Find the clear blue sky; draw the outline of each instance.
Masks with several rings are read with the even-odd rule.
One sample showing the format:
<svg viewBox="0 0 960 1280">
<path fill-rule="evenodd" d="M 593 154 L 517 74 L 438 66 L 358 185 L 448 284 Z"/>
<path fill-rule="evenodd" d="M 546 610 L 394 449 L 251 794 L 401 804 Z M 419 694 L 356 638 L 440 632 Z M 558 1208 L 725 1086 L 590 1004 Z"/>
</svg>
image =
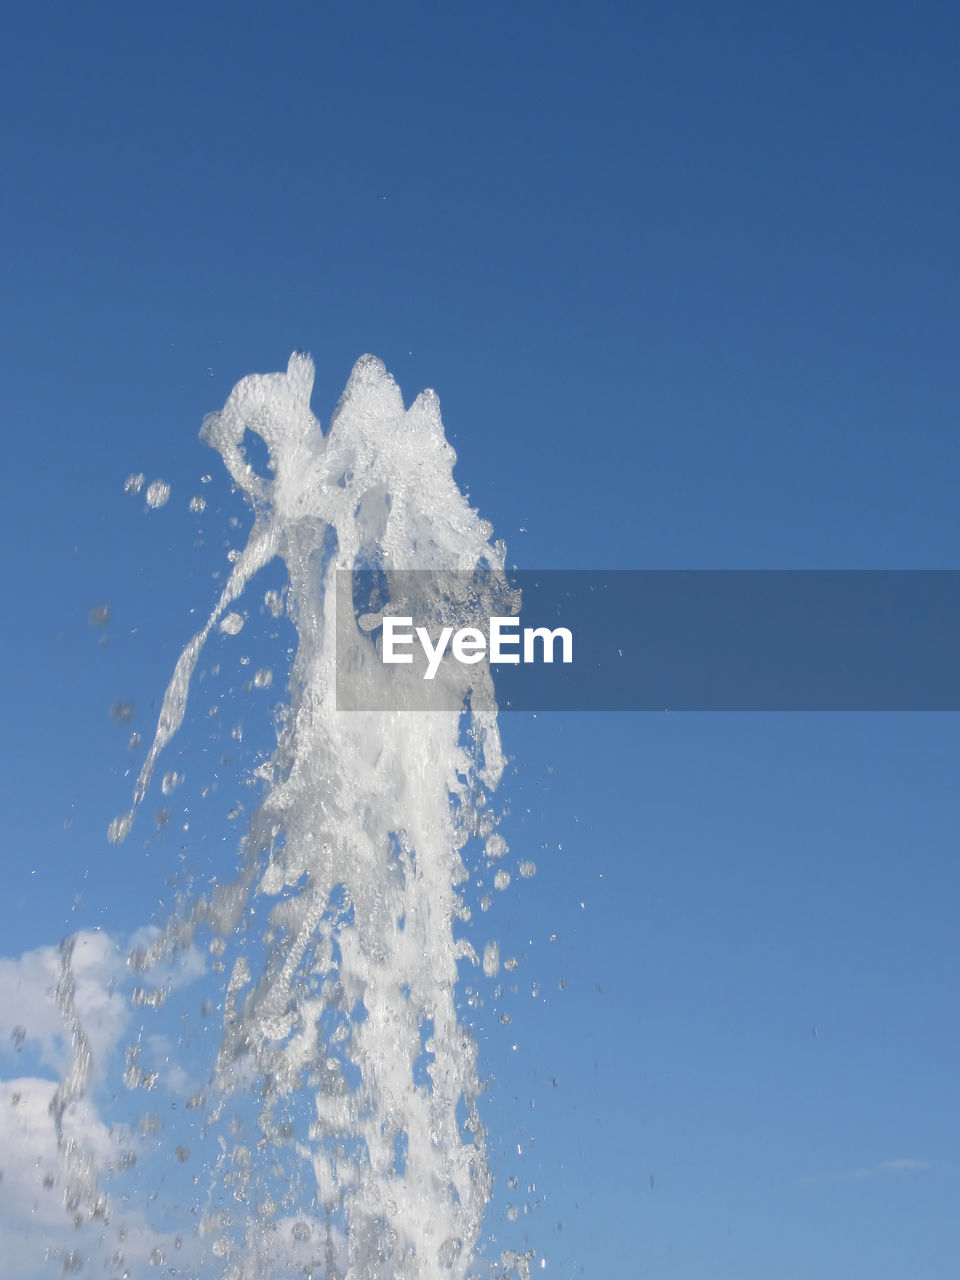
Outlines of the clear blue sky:
<svg viewBox="0 0 960 1280">
<path fill-rule="evenodd" d="M 358 355 L 380 356 L 408 396 L 434 386 L 458 460 L 456 475 L 522 568 L 958 568 L 958 10 L 951 4 L 404 4 L 304 4 L 17 5 L 2 19 L 3 199 L 0 215 L 7 622 L 3 634 L 6 813 L 0 953 L 14 958 L 77 927 L 129 931 L 159 911 L 177 842 L 150 843 L 149 823 L 119 849 L 105 843 L 106 823 L 128 803 L 126 734 L 106 713 L 118 698 L 134 701 L 142 733 L 182 646 L 212 603 L 233 501 L 197 429 L 243 374 L 282 368 L 294 347 L 316 358 L 315 412 L 326 420 Z M 505 1231 L 547 1256 L 550 1274 L 732 1280 L 953 1278 L 958 1254 L 957 718 L 953 716 L 553 716 L 505 718 L 510 844 L 539 867 L 496 907 L 504 954 L 523 954 L 507 1032 L 492 1017 L 483 1052 L 498 1081 L 488 1111 L 500 1183 L 513 1171 L 546 1203 Z M 171 503 L 148 515 L 122 482 L 135 471 L 171 482 Z M 114 617 L 103 649 L 86 615 L 104 601 Z M 186 506 L 200 491 L 211 500 L 201 521 Z"/>
</svg>

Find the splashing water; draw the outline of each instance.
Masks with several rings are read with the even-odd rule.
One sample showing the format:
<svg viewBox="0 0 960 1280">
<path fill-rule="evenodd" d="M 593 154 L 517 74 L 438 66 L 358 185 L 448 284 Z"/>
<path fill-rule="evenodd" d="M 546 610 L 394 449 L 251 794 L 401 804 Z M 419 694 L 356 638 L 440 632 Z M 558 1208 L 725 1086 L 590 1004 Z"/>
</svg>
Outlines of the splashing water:
<svg viewBox="0 0 960 1280">
<path fill-rule="evenodd" d="M 477 1047 L 454 1007 L 458 960 L 479 958 L 455 928 L 469 916 L 459 888 L 467 877 L 460 852 L 472 834 L 502 845 L 489 800 L 505 766 L 489 688 L 451 712 L 336 712 L 335 573 L 346 568 L 448 570 L 503 569 L 504 549 L 458 489 L 435 395 L 425 391 L 406 412 L 398 388 L 377 359 L 358 361 L 326 436 L 308 406 L 315 372 L 308 356 L 294 354 L 285 374 L 246 377 L 201 429 L 254 509 L 254 525 L 212 615 L 178 660 L 129 811 L 110 824 L 111 841 L 124 841 L 150 786 L 159 756 L 181 725 L 198 656 L 213 631 L 236 635 L 244 619 L 232 609 L 257 571 L 279 556 L 287 573 L 286 611 L 297 629 L 298 643 L 276 750 L 259 771 L 265 793 L 246 833 L 240 874 L 179 914 L 134 960 L 144 972 L 188 948 L 201 924 L 226 941 L 237 934 L 254 900 L 275 899 L 254 968 L 245 953 L 235 959 L 227 985 L 216 1084 L 224 1107 L 237 1087 L 256 1085 L 259 1134 L 255 1156 L 246 1147 L 222 1148 L 236 1206 L 228 1223 L 209 1214 L 198 1264 L 235 1278 L 312 1274 L 338 1280 L 461 1280 L 470 1272 L 491 1183 L 478 1109 Z M 78 1059 L 58 1099 L 59 1113 L 89 1077 L 88 1051 L 78 1026 Z M 256 474 L 243 445 L 247 430 L 259 435 L 270 453 L 269 475 Z M 90 1182 L 89 1170 L 73 1152 L 74 1195 Z M 310 1116 L 299 1129 L 286 1121 L 306 1097 Z M 503 1263 L 526 1275 L 526 1261 L 510 1254 Z M 496 973 L 496 953 L 488 948 L 482 967 Z M 70 1013 L 68 982 L 61 998 Z"/>
</svg>

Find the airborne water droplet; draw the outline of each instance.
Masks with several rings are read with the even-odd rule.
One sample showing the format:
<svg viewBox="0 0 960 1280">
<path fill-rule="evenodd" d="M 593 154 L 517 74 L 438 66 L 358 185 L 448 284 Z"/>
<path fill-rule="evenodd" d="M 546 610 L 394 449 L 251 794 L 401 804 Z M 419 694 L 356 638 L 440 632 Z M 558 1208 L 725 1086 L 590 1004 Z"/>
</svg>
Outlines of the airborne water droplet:
<svg viewBox="0 0 960 1280">
<path fill-rule="evenodd" d="M 159 479 L 152 482 L 147 489 L 146 494 L 146 502 L 148 506 L 153 509 L 157 509 L 163 507 L 169 499 L 171 490 L 170 485 Z"/>
<path fill-rule="evenodd" d="M 239 634 L 244 625 L 244 619 L 239 613 L 231 612 L 224 617 L 220 623 L 220 630 L 226 634 L 231 635 Z"/>
</svg>

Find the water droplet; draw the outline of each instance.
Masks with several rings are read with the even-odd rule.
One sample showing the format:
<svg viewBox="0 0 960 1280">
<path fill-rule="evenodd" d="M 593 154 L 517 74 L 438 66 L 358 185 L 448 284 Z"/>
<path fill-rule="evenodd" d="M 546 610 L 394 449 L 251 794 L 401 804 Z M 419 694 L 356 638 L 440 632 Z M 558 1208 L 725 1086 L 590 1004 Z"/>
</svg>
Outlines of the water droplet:
<svg viewBox="0 0 960 1280">
<path fill-rule="evenodd" d="M 241 631 L 244 625 L 244 619 L 239 613 L 231 612 L 224 617 L 220 623 L 220 630 L 226 634 L 231 635 L 236 635 Z"/>
<path fill-rule="evenodd" d="M 147 489 L 146 494 L 146 502 L 148 506 L 153 509 L 157 509 L 163 507 L 169 499 L 171 490 L 170 485 L 159 479 L 152 482 Z"/>
<path fill-rule="evenodd" d="M 130 831 L 134 818 L 134 811 L 130 811 L 113 819 L 108 828 L 108 839 L 110 843 L 117 844 L 123 843 Z"/>
<path fill-rule="evenodd" d="M 508 845 L 504 838 L 498 833 L 493 833 L 488 838 L 485 845 L 486 855 L 492 859 L 501 859 L 508 851 Z"/>
</svg>

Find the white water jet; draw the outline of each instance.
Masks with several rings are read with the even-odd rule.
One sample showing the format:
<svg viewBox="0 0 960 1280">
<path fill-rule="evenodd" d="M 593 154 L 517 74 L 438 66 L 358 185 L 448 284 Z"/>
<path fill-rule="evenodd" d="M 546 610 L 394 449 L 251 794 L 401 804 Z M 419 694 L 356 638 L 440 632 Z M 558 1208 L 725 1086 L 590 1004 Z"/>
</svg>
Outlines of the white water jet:
<svg viewBox="0 0 960 1280">
<path fill-rule="evenodd" d="M 289 576 L 284 609 L 298 630 L 289 701 L 273 756 L 259 769 L 264 794 L 244 841 L 241 873 L 180 913 L 135 964 L 145 971 L 190 943 L 201 924 L 230 941 L 256 898 L 274 899 L 257 972 L 244 953 L 235 958 L 227 985 L 217 1083 L 225 1106 L 233 1091 L 256 1084 L 260 1136 L 255 1153 L 239 1143 L 222 1151 L 236 1208 L 228 1223 L 212 1214 L 200 1229 L 199 1265 L 234 1278 L 314 1274 L 327 1280 L 459 1280 L 474 1272 L 475 1248 L 492 1187 L 478 1105 L 477 1045 L 456 1016 L 457 961 L 478 962 L 474 948 L 454 930 L 469 914 L 458 889 L 467 877 L 460 852 L 471 834 L 501 842 L 488 801 L 504 767 L 488 675 L 467 672 L 462 709 L 425 712 L 337 712 L 335 578 L 338 569 L 427 570 L 503 570 L 504 549 L 452 480 L 455 456 L 444 436 L 436 395 L 427 390 L 405 411 L 399 389 L 378 360 L 365 356 L 356 364 L 327 435 L 309 409 L 314 370 L 309 357 L 295 353 L 285 373 L 244 378 L 201 429 L 254 509 L 254 525 L 213 613 L 177 661 L 130 810 L 110 824 L 112 841 L 127 837 L 163 750 L 182 723 L 197 659 L 212 631 L 235 634 L 243 617 L 232 609 L 258 571 L 279 556 Z M 244 449 L 246 431 L 260 435 L 269 452 L 269 475 L 256 474 Z M 302 1133 L 285 1123 L 293 1099 L 307 1097 L 313 1117 Z M 510 1254 L 503 1262 L 526 1274 L 526 1261 Z M 488 949 L 483 968 L 496 972 L 495 952 Z M 357 656 L 370 641 L 357 630 Z"/>
</svg>

